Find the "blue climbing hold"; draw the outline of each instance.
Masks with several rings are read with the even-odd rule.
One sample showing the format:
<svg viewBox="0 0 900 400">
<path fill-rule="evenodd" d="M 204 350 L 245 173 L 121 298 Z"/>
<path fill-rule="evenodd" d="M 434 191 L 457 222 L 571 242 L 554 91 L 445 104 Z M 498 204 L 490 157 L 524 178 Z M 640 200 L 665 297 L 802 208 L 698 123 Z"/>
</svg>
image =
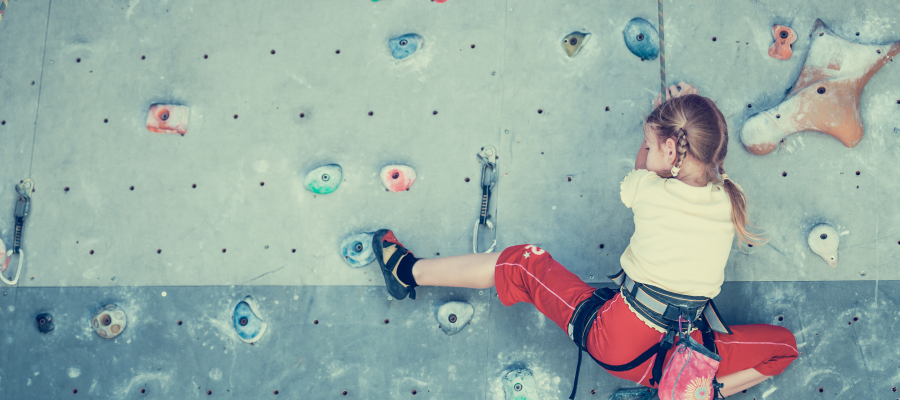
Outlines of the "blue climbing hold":
<svg viewBox="0 0 900 400">
<path fill-rule="evenodd" d="M 372 232 L 362 233 L 353 235 L 345 239 L 341 244 L 341 255 L 344 260 L 350 267 L 357 268 L 363 267 L 375 260 L 375 254 L 372 248 L 373 236 Z"/>
<path fill-rule="evenodd" d="M 406 34 L 389 40 L 389 45 L 393 58 L 402 60 L 411 56 L 424 44 L 424 39 L 420 36 L 416 34 Z"/>
<path fill-rule="evenodd" d="M 319 167 L 311 171 L 307 176 L 305 181 L 305 185 L 307 189 L 314 193 L 321 194 L 328 194 L 334 192 L 338 187 L 342 180 L 342 170 L 339 164 L 331 164 Z"/>
<path fill-rule="evenodd" d="M 268 325 L 259 317 L 259 313 L 251 296 L 248 296 L 238 303 L 234 310 L 233 317 L 233 325 L 240 339 L 245 342 L 250 343 L 258 341 L 265 332 Z"/>
<path fill-rule="evenodd" d="M 659 38 L 657 30 L 651 23 L 644 19 L 640 18 L 633 18 L 626 26 L 623 32 L 625 42 L 629 50 L 635 55 L 645 60 L 655 60 L 659 54 Z"/>
</svg>

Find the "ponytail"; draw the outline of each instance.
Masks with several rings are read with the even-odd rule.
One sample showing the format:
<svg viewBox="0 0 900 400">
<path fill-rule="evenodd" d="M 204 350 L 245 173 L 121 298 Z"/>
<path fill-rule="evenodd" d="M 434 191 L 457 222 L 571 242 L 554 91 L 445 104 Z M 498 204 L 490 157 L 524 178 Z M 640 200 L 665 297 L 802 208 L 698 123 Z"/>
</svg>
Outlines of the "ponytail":
<svg viewBox="0 0 900 400">
<path fill-rule="evenodd" d="M 720 174 L 722 175 L 723 185 L 732 205 L 732 219 L 738 238 L 738 244 L 742 252 L 744 251 L 741 243 L 745 243 L 751 246 L 758 246 L 767 243 L 768 239 L 761 235 L 750 232 L 747 228 L 748 224 L 750 227 L 757 228 L 749 220 L 746 209 L 746 197 L 743 192 L 741 187 L 735 183 L 725 174 L 724 167 L 720 164 L 718 169 Z"/>
</svg>

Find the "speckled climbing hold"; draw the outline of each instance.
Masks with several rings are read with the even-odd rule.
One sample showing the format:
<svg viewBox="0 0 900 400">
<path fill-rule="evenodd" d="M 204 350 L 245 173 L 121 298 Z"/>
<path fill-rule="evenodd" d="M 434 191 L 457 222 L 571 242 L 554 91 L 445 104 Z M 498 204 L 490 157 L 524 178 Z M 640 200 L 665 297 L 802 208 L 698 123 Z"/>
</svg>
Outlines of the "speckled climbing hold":
<svg viewBox="0 0 900 400">
<path fill-rule="evenodd" d="M 573 57 L 579 52 L 582 47 L 589 39 L 591 35 L 590 33 L 576 32 L 572 32 L 563 39 L 562 44 L 564 50 L 569 57 Z"/>
<path fill-rule="evenodd" d="M 12 251 L 7 249 L 1 238 L 0 238 L 0 272 L 5 272 L 8 267 L 11 254 L 12 256 Z"/>
<path fill-rule="evenodd" d="M 342 180 L 342 168 L 336 164 L 329 164 L 315 169 L 308 173 L 305 181 L 305 185 L 307 189 L 314 193 L 321 194 L 328 194 L 334 192 L 338 187 Z"/>
<path fill-rule="evenodd" d="M 147 130 L 158 133 L 185 134 L 188 126 L 189 112 L 189 107 L 181 105 L 163 104 L 153 104 L 150 107 L 146 122 Z"/>
<path fill-rule="evenodd" d="M 782 60 L 788 60 L 792 55 L 792 44 L 796 41 L 797 37 L 796 32 L 790 27 L 779 25 L 773 25 L 773 35 L 775 39 L 774 43 L 769 48 L 768 53 L 771 57 Z"/>
<path fill-rule="evenodd" d="M 506 400 L 539 400 L 535 381 L 532 372 L 527 369 L 518 369 L 507 372 L 503 377 L 505 397 Z"/>
<path fill-rule="evenodd" d="M 626 45 L 631 52 L 643 60 L 655 60 L 659 54 L 659 35 L 656 29 L 651 23 L 644 19 L 640 18 L 635 18 L 630 20 L 623 31 L 623 34 Z"/>
<path fill-rule="evenodd" d="M 813 252 L 822 257 L 827 264 L 832 267 L 836 267 L 838 263 L 838 257 L 837 252 L 839 244 L 839 235 L 835 228 L 827 224 L 820 224 L 815 226 L 810 230 L 808 238 L 808 244 Z"/>
<path fill-rule="evenodd" d="M 380 177 L 383 185 L 388 191 L 395 192 L 407 191 L 414 182 L 416 178 L 416 170 L 406 165 L 389 165 L 382 168 L 380 172 Z"/>
<path fill-rule="evenodd" d="M 343 259 L 350 267 L 357 268 L 364 267 L 375 260 L 375 254 L 372 248 L 373 236 L 373 232 L 366 232 L 353 235 L 343 240 L 341 244 L 341 255 Z"/>
<path fill-rule="evenodd" d="M 119 335 L 126 327 L 126 315 L 123 310 L 119 308 L 114 304 L 108 304 L 98 309 L 94 314 L 91 321 L 92 327 L 98 335 L 104 338 L 113 338 Z"/>
<path fill-rule="evenodd" d="M 442 330 L 449 336 L 455 335 L 467 326 L 474 314 L 474 307 L 466 302 L 452 301 L 444 304 L 439 307 L 436 316 Z"/>
<path fill-rule="evenodd" d="M 812 43 L 804 65 L 796 82 L 785 98 L 778 106 L 753 116 L 745 123 L 741 133 L 742 144 L 753 154 L 761 155 L 771 153 L 782 139 L 793 133 L 810 130 L 825 133 L 839 140 L 847 147 L 855 147 L 863 138 L 864 128 L 859 108 L 859 102 L 864 86 L 875 73 L 900 51 L 900 42 L 882 45 L 865 45 L 846 41 L 835 34 L 817 19 L 812 36 Z"/>
<path fill-rule="evenodd" d="M 36 316 L 36 321 L 39 332 L 45 334 L 50 332 L 54 330 L 54 325 L 52 315 L 48 313 L 41 313 Z"/>
<path fill-rule="evenodd" d="M 265 332 L 268 324 L 262 320 L 257 309 L 256 305 L 251 296 L 247 296 L 235 306 L 233 317 L 233 324 L 236 332 L 241 340 L 247 343 L 257 342 Z"/>
<path fill-rule="evenodd" d="M 411 56 L 424 45 L 424 39 L 419 35 L 410 33 L 389 40 L 389 45 L 393 57 L 400 60 L 405 59 Z"/>
</svg>

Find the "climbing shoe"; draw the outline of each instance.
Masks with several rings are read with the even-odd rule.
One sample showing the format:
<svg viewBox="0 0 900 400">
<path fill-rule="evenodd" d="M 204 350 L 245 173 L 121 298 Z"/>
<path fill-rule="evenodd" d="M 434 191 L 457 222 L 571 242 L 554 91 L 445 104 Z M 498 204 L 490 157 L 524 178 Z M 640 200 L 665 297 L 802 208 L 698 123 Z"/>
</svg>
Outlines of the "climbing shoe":
<svg viewBox="0 0 900 400">
<path fill-rule="evenodd" d="M 400 263 L 401 258 L 407 255 L 413 256 L 412 252 L 408 251 L 396 238 L 391 230 L 383 229 L 375 232 L 373 238 L 372 249 L 384 275 L 387 291 L 394 299 L 401 300 L 407 297 L 408 294 L 411 299 L 416 299 L 415 289 L 405 284 L 398 279 L 396 275 L 396 270 Z"/>
</svg>

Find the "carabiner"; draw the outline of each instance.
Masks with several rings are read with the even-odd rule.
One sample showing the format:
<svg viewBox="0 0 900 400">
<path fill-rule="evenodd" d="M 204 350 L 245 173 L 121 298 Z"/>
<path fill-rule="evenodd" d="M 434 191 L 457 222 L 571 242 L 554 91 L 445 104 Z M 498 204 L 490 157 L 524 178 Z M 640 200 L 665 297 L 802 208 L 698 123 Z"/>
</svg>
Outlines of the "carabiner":
<svg viewBox="0 0 900 400">
<path fill-rule="evenodd" d="M 0 280 L 9 285 L 14 285 L 17 283 L 23 267 L 24 253 L 21 248 L 21 240 L 24 223 L 29 210 L 31 195 L 34 185 L 33 179 L 25 179 L 16 185 L 16 190 L 19 195 L 17 199 L 15 211 L 15 231 L 14 235 L 13 248 L 6 252 L 6 256 L 9 260 L 13 254 L 18 254 L 19 258 L 16 272 L 13 278 L 7 279 L 3 273 L 0 273 Z"/>
<path fill-rule="evenodd" d="M 483 253 L 489 253 L 493 251 L 496 246 L 496 232 L 492 223 L 489 218 L 488 213 L 491 191 L 496 182 L 496 159 L 497 161 L 496 149 L 492 146 L 485 146 L 478 155 L 479 159 L 483 164 L 481 183 L 482 189 L 482 201 L 481 210 L 479 218 L 475 223 L 473 235 L 473 252 L 478 253 L 477 247 L 478 245 L 478 231 L 480 225 L 486 225 L 491 232 L 493 237 L 492 245 Z M 487 171 L 490 167 L 490 172 Z"/>
</svg>

